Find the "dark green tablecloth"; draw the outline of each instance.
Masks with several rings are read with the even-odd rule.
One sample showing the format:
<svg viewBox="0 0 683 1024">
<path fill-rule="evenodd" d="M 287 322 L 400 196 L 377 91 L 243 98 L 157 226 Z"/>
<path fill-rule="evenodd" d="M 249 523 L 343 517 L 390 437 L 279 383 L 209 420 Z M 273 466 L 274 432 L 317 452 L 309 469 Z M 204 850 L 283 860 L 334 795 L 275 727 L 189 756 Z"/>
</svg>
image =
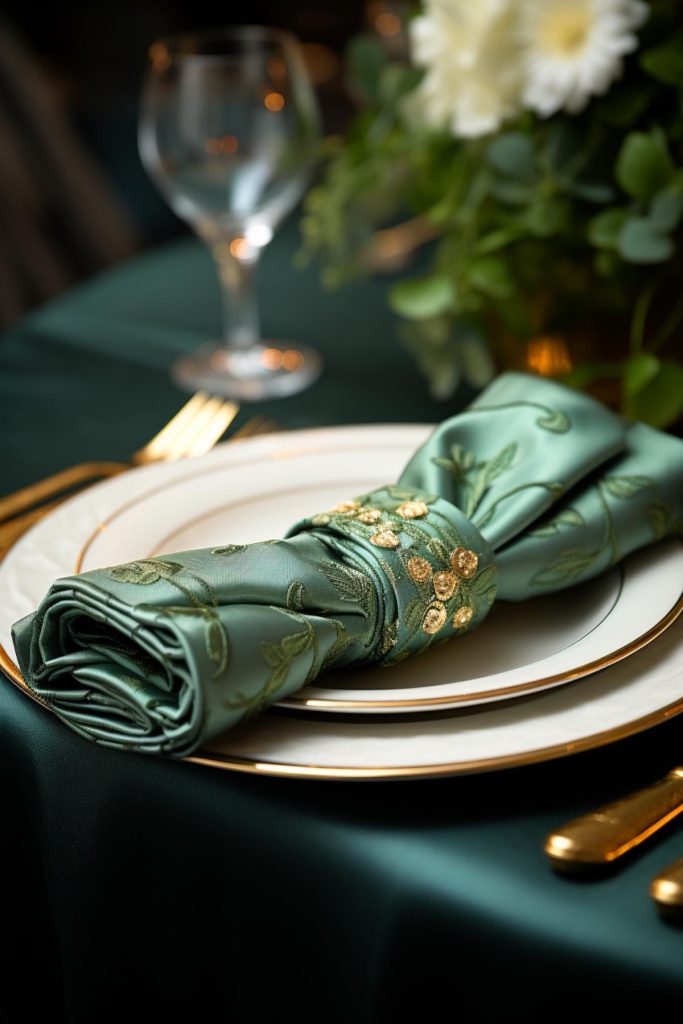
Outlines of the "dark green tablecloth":
<svg viewBox="0 0 683 1024">
<path fill-rule="evenodd" d="M 7 683 L 0 686 L 0 768 L 2 785 L 0 1017 L 22 1022 L 41 1009 L 50 1021 L 88 1022 L 153 1020 L 367 1022 L 498 1019 L 515 1010 L 534 1020 L 590 1018 L 598 1005 L 616 1020 L 625 1010 L 676 1013 L 683 998 L 683 932 L 660 921 L 646 893 L 656 870 L 683 854 L 682 836 L 673 829 L 621 869 L 593 882 L 554 876 L 542 855 L 543 838 L 555 824 L 659 776 L 683 758 L 683 722 L 677 720 L 611 747 L 538 766 L 473 777 L 405 783 L 332 783 L 255 778 L 96 747 L 79 738 Z M 183 401 L 164 373 L 170 359 L 218 330 L 219 303 L 209 259 L 196 243 L 180 243 L 109 274 L 34 315 L 0 341 L 0 405 L 4 492 L 83 458 L 124 458 Z M 266 253 L 261 285 L 265 330 L 313 343 L 325 353 L 326 374 L 314 388 L 293 400 L 258 407 L 287 427 L 377 421 L 435 421 L 455 410 L 429 401 L 409 359 L 394 342 L 382 281 L 326 297 L 312 274 L 290 269 L 293 234 L 284 230 Z"/>
</svg>

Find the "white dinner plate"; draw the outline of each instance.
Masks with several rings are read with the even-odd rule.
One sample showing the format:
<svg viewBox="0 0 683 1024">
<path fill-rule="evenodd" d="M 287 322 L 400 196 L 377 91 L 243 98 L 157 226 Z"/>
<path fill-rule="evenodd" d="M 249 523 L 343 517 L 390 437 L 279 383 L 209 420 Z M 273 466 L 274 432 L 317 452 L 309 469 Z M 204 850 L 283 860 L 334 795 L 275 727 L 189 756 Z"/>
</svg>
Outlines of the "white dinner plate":
<svg viewBox="0 0 683 1024">
<path fill-rule="evenodd" d="M 683 547 L 674 540 L 631 556 L 623 565 L 588 585 L 515 605 L 498 604 L 478 631 L 390 669 L 348 670 L 327 675 L 283 704 L 305 711 L 385 712 L 361 719 L 273 711 L 211 743 L 210 762 L 246 769 L 317 776 L 390 776 L 470 770 L 555 756 L 562 746 L 594 745 L 615 731 L 623 735 L 670 713 L 683 696 L 683 677 L 674 628 L 647 651 L 637 652 L 667 628 L 680 610 Z M 224 445 L 198 460 L 140 469 L 106 481 L 63 504 L 19 540 L 0 566 L 0 653 L 5 668 L 21 684 L 12 656 L 10 624 L 34 608 L 56 576 L 157 554 L 229 542 L 243 543 L 278 536 L 295 520 L 397 478 L 406 461 L 432 428 L 411 425 L 334 428 L 293 432 Z M 653 688 L 628 675 L 631 661 L 659 675 L 678 656 L 678 678 Z M 509 700 L 588 675 L 629 655 L 629 660 L 583 682 L 530 700 Z M 498 707 L 454 713 L 453 707 L 503 700 Z M 440 716 L 416 714 L 426 710 L 443 712 Z M 624 689 L 617 679 L 630 679 Z"/>
</svg>

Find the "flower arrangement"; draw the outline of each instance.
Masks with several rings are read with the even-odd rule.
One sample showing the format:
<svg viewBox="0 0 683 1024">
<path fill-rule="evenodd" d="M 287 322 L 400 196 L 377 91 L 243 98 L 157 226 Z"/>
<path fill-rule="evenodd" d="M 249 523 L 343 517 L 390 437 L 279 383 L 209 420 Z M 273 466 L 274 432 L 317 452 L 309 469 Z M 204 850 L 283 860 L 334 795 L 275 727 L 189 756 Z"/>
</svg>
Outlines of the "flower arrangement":
<svg viewBox="0 0 683 1024">
<path fill-rule="evenodd" d="M 403 320 L 402 335 L 437 396 L 448 397 L 462 378 L 482 387 L 499 366 L 527 367 L 597 391 L 630 416 L 664 427 L 683 415 L 683 265 L 680 227 L 683 220 L 683 12 L 676 0 L 468 0 L 427 0 L 407 25 L 408 52 L 396 55 L 371 36 L 358 37 L 350 47 L 348 63 L 352 90 L 364 102 L 344 140 L 328 140 L 328 161 L 321 181 L 308 195 L 302 220 L 303 254 L 322 260 L 324 283 L 336 287 L 387 259 L 430 242 L 417 256 L 418 268 L 391 286 L 388 301 Z"/>
</svg>

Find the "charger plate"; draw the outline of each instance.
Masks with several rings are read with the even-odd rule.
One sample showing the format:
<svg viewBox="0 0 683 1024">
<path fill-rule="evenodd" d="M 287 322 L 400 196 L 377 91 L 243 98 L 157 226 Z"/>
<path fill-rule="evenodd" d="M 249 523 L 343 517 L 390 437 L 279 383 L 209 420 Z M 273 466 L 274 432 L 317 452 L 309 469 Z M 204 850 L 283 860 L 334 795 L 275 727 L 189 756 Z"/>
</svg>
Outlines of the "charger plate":
<svg viewBox="0 0 683 1024">
<path fill-rule="evenodd" d="M 468 771 L 541 759 L 636 731 L 677 711 L 683 699 L 683 676 L 677 632 L 671 631 L 647 652 L 641 650 L 672 624 L 682 609 L 683 546 L 672 540 L 632 556 L 619 568 L 582 587 L 516 605 L 497 605 L 485 624 L 469 636 L 388 669 L 351 670 L 329 674 L 284 703 L 298 712 L 274 710 L 229 733 L 192 760 L 251 771 L 319 777 L 386 777 Z M 61 506 L 20 539 L 0 566 L 0 663 L 19 686 L 24 683 L 11 655 L 10 624 L 34 608 L 55 577 L 161 553 L 229 542 L 243 543 L 278 536 L 303 513 L 320 511 L 347 497 L 396 479 L 407 460 L 432 428 L 400 425 L 305 430 L 223 445 L 200 459 L 139 469 L 101 483 Z M 591 680 L 525 700 L 517 699 L 589 676 Z M 643 680 L 652 672 L 658 679 L 656 687 Z"/>
</svg>

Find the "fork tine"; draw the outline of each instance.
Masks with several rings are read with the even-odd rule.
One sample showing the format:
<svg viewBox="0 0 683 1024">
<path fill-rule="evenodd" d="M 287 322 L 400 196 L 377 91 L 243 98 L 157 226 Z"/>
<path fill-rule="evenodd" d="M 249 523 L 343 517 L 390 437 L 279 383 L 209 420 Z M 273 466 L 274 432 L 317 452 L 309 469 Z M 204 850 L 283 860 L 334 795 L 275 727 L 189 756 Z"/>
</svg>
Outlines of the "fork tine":
<svg viewBox="0 0 683 1024">
<path fill-rule="evenodd" d="M 172 445 L 175 438 L 180 435 L 201 411 L 208 401 L 212 401 L 206 392 L 200 391 L 194 394 L 155 436 L 132 456 L 132 461 L 136 463 L 145 463 L 158 460 L 164 457 L 164 452 Z"/>
<path fill-rule="evenodd" d="M 229 425 L 235 418 L 239 410 L 237 403 L 231 402 L 223 402 L 203 428 L 201 432 L 197 435 L 192 443 L 188 445 L 183 453 L 186 458 L 200 455 L 209 451 L 221 437 Z"/>
<path fill-rule="evenodd" d="M 199 441 L 223 405 L 223 401 L 216 397 L 210 397 L 194 416 L 184 424 L 156 454 L 156 458 L 165 461 L 174 461 L 187 455 L 191 450 L 195 442 Z"/>
<path fill-rule="evenodd" d="M 230 440 L 237 440 L 246 438 L 278 429 L 278 425 L 273 421 L 259 414 L 248 420 L 245 424 L 232 434 Z"/>
</svg>

